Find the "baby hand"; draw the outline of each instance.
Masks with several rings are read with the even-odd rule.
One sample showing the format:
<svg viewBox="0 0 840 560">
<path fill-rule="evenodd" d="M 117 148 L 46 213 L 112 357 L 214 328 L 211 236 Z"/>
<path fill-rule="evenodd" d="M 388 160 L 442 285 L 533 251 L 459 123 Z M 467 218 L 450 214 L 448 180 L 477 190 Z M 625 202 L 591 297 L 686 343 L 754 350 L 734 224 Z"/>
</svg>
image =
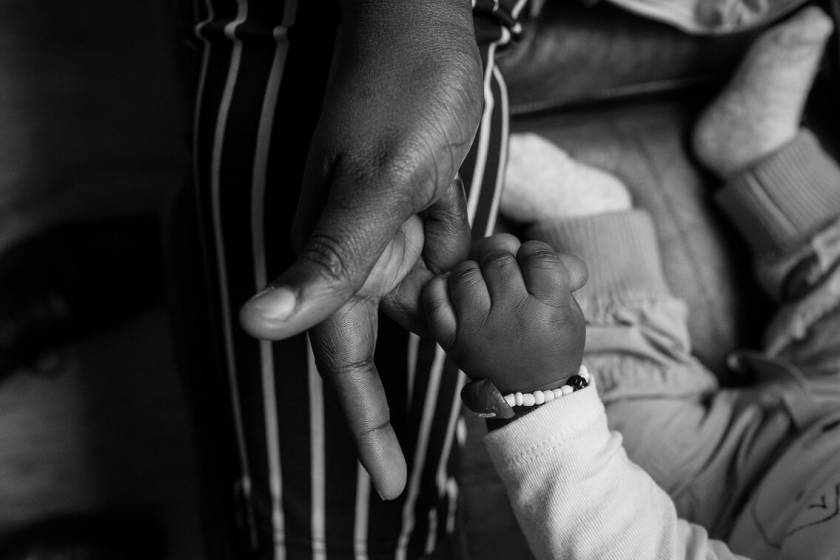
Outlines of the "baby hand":
<svg viewBox="0 0 840 560">
<path fill-rule="evenodd" d="M 511 235 L 497 235 L 479 241 L 473 248 L 472 259 L 458 265 L 448 274 L 434 278 L 424 289 L 423 304 L 430 332 L 469 377 L 490 379 L 502 393 L 559 387 L 566 378 L 577 373 L 582 359 L 585 337 L 585 325 L 581 310 L 572 295 L 586 280 L 585 265 L 575 257 L 558 254 L 546 243 L 532 240 L 522 244 Z"/>
</svg>

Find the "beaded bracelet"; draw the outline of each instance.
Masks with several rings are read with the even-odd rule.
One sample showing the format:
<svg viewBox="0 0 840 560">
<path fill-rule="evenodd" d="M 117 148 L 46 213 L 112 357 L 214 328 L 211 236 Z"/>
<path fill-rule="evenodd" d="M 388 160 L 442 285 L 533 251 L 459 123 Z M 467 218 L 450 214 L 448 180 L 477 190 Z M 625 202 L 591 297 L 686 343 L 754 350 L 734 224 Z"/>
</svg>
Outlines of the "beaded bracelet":
<svg viewBox="0 0 840 560">
<path fill-rule="evenodd" d="M 527 413 L 536 407 L 545 403 L 567 395 L 590 385 L 591 377 L 586 367 L 581 365 L 578 374 L 568 378 L 563 386 L 557 389 L 536 391 L 529 393 L 516 392 L 504 396 L 489 379 L 476 379 L 466 384 L 461 391 L 461 397 L 466 408 L 486 419 L 509 420 Z"/>
<path fill-rule="evenodd" d="M 503 398 L 510 407 L 529 407 L 538 406 L 551 401 L 562 397 L 589 386 L 591 380 L 591 376 L 585 365 L 581 365 L 579 373 L 568 378 L 563 386 L 559 388 L 551 390 L 539 390 L 528 393 L 517 392 L 504 395 Z"/>
</svg>

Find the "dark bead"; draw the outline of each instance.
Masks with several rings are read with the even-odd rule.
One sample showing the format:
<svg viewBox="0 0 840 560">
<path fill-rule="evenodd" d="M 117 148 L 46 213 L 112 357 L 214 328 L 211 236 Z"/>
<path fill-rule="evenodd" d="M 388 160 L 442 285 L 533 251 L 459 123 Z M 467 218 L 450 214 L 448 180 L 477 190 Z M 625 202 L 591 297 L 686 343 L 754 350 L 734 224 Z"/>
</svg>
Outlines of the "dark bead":
<svg viewBox="0 0 840 560">
<path fill-rule="evenodd" d="M 572 375 L 565 383 L 574 389 L 576 391 L 584 388 L 588 386 L 588 382 L 582 377 L 578 375 Z"/>
<path fill-rule="evenodd" d="M 508 419 L 514 416 L 514 410 L 507 404 L 502 395 L 493 383 L 488 379 L 477 379 L 466 384 L 461 391 L 461 397 L 466 407 L 480 416 L 486 418 L 493 418 Z"/>
</svg>

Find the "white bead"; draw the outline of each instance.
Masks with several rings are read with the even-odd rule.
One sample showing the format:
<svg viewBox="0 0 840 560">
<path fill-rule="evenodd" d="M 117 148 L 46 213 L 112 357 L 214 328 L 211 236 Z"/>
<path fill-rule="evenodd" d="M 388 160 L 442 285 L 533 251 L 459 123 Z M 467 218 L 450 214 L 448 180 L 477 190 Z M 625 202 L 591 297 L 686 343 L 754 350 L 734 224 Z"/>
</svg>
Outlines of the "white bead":
<svg viewBox="0 0 840 560">
<path fill-rule="evenodd" d="M 551 390 L 545 390 L 547 391 L 543 391 L 544 395 L 545 402 L 549 402 L 554 400 L 555 399 L 555 395 L 553 391 Z"/>
<path fill-rule="evenodd" d="M 535 398 L 533 394 L 528 393 L 523 395 L 523 406 L 529 407 L 535 405 Z"/>
<path fill-rule="evenodd" d="M 512 407 L 516 405 L 516 399 L 514 394 L 509 394 L 504 396 L 504 399 L 508 405 Z"/>
<path fill-rule="evenodd" d="M 579 373 L 580 377 L 581 377 L 588 382 L 590 381 L 590 373 L 585 365 L 581 365 L 581 367 Z"/>
<path fill-rule="evenodd" d="M 535 401 L 535 405 L 541 405 L 545 403 L 545 396 L 543 392 L 541 391 L 535 391 L 533 395 L 534 395 Z"/>
<path fill-rule="evenodd" d="M 515 395 L 515 402 L 516 406 L 522 406 L 523 404 L 523 394 L 520 392 L 516 392 Z"/>
<path fill-rule="evenodd" d="M 559 388 L 555 389 L 553 391 L 555 398 L 559 398 L 563 396 L 562 390 Z"/>
<path fill-rule="evenodd" d="M 574 392 L 574 390 L 571 386 L 565 385 L 560 388 L 560 389 L 563 395 L 568 395 Z"/>
</svg>

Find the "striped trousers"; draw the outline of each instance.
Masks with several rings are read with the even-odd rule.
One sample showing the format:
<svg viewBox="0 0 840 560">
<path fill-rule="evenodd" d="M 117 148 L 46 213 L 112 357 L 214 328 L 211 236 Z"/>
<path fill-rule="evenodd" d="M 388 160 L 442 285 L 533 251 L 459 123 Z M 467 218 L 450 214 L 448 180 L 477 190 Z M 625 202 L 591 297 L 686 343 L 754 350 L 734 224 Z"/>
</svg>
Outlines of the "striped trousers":
<svg viewBox="0 0 840 560">
<path fill-rule="evenodd" d="M 205 498 L 205 505 L 220 508 L 230 503 L 237 516 L 231 552 L 238 558 L 415 558 L 431 552 L 454 528 L 458 498 L 457 449 L 466 436 L 458 396 L 465 378 L 435 343 L 407 333 L 383 317 L 375 357 L 390 402 L 392 422 L 408 462 L 409 480 L 402 498 L 385 503 L 374 494 L 367 473 L 357 462 L 352 441 L 333 396 L 323 388 L 305 334 L 279 342 L 258 341 L 247 336 L 237 325 L 238 307 L 294 260 L 289 231 L 297 202 L 308 144 L 319 115 L 340 16 L 337 3 L 290 0 L 199 0 L 194 29 L 200 45 L 201 65 L 194 122 L 196 254 L 200 252 L 200 278 L 192 275 L 206 297 L 188 328 L 206 330 L 205 343 L 193 345 L 190 389 L 195 401 L 202 464 L 211 492 L 233 491 L 232 500 Z M 511 42 L 520 29 L 516 21 L 525 1 L 475 0 L 474 7 L 476 32 L 485 68 L 485 105 L 480 130 L 460 173 L 467 187 L 469 216 L 476 238 L 493 232 L 506 156 L 507 102 L 504 82 L 494 63 L 495 52 Z M 207 514 L 209 532 L 225 532 L 224 523 Z M 225 556 L 211 544 L 210 556 Z"/>
</svg>

